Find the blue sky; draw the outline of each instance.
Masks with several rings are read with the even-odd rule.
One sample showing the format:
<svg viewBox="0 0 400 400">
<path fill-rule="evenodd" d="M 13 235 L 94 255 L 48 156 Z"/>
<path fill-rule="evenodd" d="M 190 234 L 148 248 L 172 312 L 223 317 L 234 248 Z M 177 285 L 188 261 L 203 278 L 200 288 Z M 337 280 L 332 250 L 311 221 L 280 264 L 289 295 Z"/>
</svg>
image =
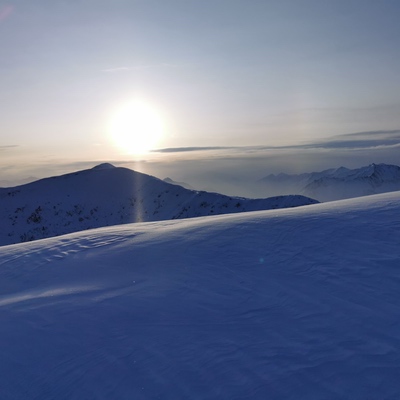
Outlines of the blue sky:
<svg viewBox="0 0 400 400">
<path fill-rule="evenodd" d="M 341 134 L 368 131 L 394 130 L 400 128 L 400 27 L 398 20 L 400 5 L 398 1 L 338 0 L 332 1 L 200 0 L 90 0 L 82 1 L 64 0 L 0 1 L 0 146 L 2 166 L 43 162 L 56 164 L 69 161 L 126 160 L 128 155 L 112 143 L 107 127 L 113 111 L 133 98 L 143 99 L 162 115 L 166 128 L 158 147 L 286 145 L 297 145 Z"/>
</svg>

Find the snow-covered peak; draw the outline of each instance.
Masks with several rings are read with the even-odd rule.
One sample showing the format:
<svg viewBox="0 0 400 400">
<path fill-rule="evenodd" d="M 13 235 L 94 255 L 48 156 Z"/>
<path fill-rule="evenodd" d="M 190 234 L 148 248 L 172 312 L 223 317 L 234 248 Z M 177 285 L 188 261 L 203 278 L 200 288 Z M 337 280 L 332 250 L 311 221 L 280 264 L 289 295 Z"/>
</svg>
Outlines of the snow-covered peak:
<svg viewBox="0 0 400 400">
<path fill-rule="evenodd" d="M 355 170 L 355 178 L 373 178 L 382 182 L 388 182 L 400 179 L 400 167 L 395 165 L 379 164 L 374 164 L 374 163 L 366 167 Z"/>
<path fill-rule="evenodd" d="M 342 166 L 336 169 L 331 170 L 330 174 L 327 175 L 329 175 L 336 178 L 341 178 L 346 177 L 349 173 L 350 170 L 347 168 Z"/>
<path fill-rule="evenodd" d="M 93 170 L 97 170 L 110 169 L 116 168 L 115 166 L 110 163 L 103 163 L 101 164 L 100 164 L 92 168 Z"/>
</svg>

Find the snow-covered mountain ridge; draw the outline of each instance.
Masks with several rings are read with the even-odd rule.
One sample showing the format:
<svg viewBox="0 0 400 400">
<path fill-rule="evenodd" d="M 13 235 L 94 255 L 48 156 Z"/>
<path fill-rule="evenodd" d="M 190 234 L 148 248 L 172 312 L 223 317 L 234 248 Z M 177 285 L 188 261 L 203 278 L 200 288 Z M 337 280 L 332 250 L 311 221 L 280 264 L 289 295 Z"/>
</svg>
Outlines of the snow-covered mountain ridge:
<svg viewBox="0 0 400 400">
<path fill-rule="evenodd" d="M 291 192 L 295 192 L 318 199 L 320 201 L 329 201 L 347 198 L 356 197 L 387 192 L 400 190 L 400 167 L 395 165 L 381 164 L 372 164 L 368 166 L 356 169 L 350 169 L 343 167 L 325 170 L 320 172 L 306 173 L 297 175 L 281 174 L 276 175 L 272 174 L 260 180 L 263 185 L 274 187 L 275 191 L 281 189 L 281 193 Z"/>
<path fill-rule="evenodd" d="M 0 254 L 0 341 L 2 345 L 0 371 L 0 398 L 4 400 L 25 399 L 164 399 L 256 400 L 325 399 L 400 399 L 399 311 L 400 307 L 400 192 L 379 195 L 296 208 L 181 220 L 121 225 L 2 247 Z"/>
<path fill-rule="evenodd" d="M 102 164 L 91 169 L 56 177 L 48 178 L 17 187 L 0 189 L 0 245 L 10 244 L 55 236 L 87 229 L 136 222 L 175 219 L 249 211 L 299 206 L 316 203 L 316 201 L 302 196 L 284 196 L 265 199 L 249 199 L 225 196 L 219 194 L 188 190 L 179 186 L 167 183 L 157 178 L 124 168 L 118 168 L 108 164 Z"/>
</svg>

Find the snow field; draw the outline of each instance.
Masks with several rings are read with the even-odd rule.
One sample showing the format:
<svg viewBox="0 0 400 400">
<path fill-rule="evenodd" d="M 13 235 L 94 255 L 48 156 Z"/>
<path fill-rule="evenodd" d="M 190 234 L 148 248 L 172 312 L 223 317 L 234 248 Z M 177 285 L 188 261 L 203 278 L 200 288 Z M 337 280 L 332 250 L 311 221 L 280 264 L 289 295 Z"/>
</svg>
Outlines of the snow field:
<svg viewBox="0 0 400 400">
<path fill-rule="evenodd" d="M 111 399 L 395 399 L 400 397 L 400 319 L 400 192 L 386 194 L 283 210 L 264 211 L 172 221 L 131 224 L 104 228 L 0 248 L 0 340 L 2 344 L 0 370 L 0 399 Z"/>
</svg>

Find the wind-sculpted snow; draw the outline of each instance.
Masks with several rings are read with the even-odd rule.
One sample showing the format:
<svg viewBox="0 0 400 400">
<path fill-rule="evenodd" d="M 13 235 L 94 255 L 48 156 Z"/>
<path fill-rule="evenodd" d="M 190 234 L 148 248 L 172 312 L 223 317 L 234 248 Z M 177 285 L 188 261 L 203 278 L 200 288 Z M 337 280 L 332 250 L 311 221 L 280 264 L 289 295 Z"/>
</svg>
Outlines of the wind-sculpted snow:
<svg viewBox="0 0 400 400">
<path fill-rule="evenodd" d="M 117 168 L 109 164 L 102 164 L 94 168 L 62 176 L 45 179 L 14 188 L 0 189 L 0 245 L 10 244 L 55 236 L 88 229 L 134 222 L 163 220 L 240 212 L 298 206 L 317 203 L 316 201 L 302 196 L 283 196 L 265 199 L 248 199 L 221 195 L 216 193 L 198 192 L 167 183 L 154 177 L 123 168 Z"/>
<path fill-rule="evenodd" d="M 400 322 L 400 192 L 297 208 L 180 220 L 131 224 L 97 229 L 39 241 L 2 247 L 0 255 L 0 340 L 2 344 L 0 370 L 0 398 L 5 399 L 286 399 L 400 399 Z"/>
</svg>

